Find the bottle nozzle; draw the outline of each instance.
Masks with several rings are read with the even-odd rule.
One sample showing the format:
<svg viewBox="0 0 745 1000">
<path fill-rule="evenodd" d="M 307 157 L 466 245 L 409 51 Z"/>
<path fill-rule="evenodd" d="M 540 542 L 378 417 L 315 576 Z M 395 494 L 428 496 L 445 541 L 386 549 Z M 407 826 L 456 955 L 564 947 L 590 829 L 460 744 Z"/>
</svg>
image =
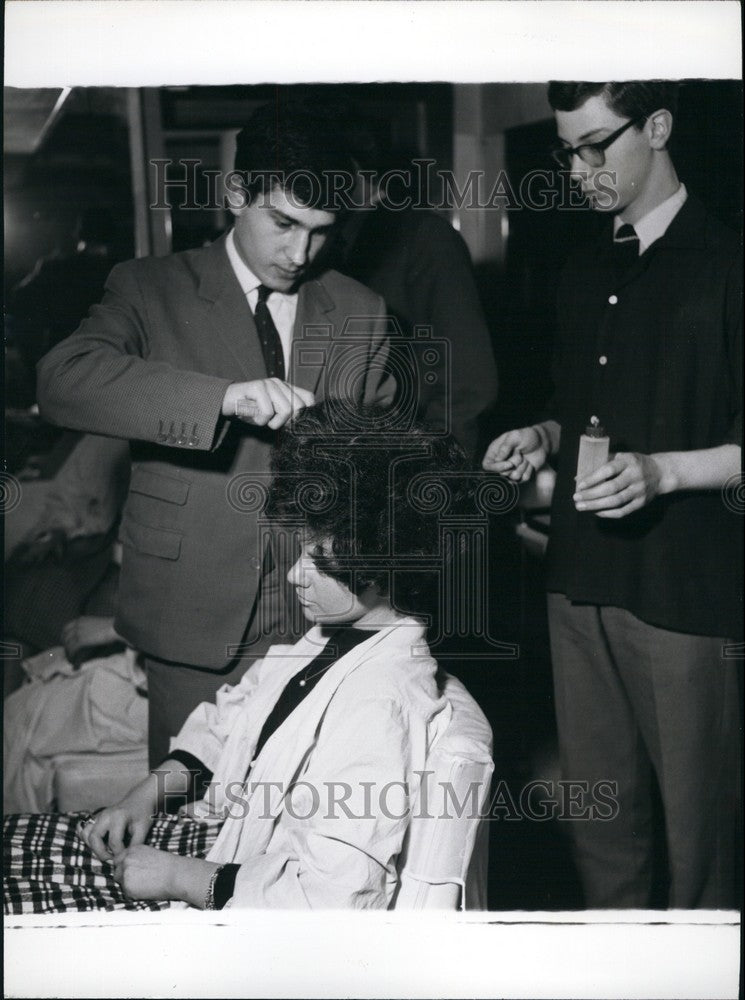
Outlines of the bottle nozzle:
<svg viewBox="0 0 745 1000">
<path fill-rule="evenodd" d="M 585 432 L 587 436 L 595 438 L 601 438 L 605 436 L 604 428 L 600 423 L 599 418 L 593 415 L 590 419 L 590 423 L 586 428 Z"/>
</svg>

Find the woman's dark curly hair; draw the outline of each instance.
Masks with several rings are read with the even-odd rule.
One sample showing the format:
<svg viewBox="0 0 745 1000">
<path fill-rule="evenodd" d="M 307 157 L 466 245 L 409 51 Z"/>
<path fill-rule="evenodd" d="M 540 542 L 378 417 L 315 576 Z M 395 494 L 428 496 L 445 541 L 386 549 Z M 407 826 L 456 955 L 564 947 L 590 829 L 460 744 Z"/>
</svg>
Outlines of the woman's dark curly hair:
<svg viewBox="0 0 745 1000">
<path fill-rule="evenodd" d="M 442 532 L 443 521 L 462 521 L 469 508 L 469 465 L 462 449 L 452 436 L 432 433 L 423 424 L 397 431 L 389 414 L 373 407 L 355 409 L 329 400 L 304 409 L 281 433 L 272 464 L 274 476 L 264 514 L 284 528 L 299 528 L 319 546 L 313 560 L 321 571 L 342 581 L 357 595 L 372 584 L 390 597 L 392 605 L 402 613 L 415 614 L 433 620 L 440 604 L 440 584 L 453 550 Z M 325 557 L 321 551 L 322 542 L 331 542 L 331 557 Z"/>
</svg>

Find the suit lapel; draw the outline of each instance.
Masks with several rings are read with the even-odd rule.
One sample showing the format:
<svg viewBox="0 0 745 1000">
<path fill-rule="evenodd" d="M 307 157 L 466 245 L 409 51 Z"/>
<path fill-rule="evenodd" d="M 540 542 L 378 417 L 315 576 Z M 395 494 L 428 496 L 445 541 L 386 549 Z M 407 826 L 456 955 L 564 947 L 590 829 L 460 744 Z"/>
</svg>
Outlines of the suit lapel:
<svg viewBox="0 0 745 1000">
<path fill-rule="evenodd" d="M 315 393 L 333 343 L 335 303 L 319 278 L 304 282 L 298 293 L 298 304 L 293 334 L 292 353 L 289 381 L 298 386 Z"/>
<path fill-rule="evenodd" d="M 217 339 L 234 360 L 238 368 L 236 374 L 249 379 L 266 378 L 266 368 L 253 317 L 243 292 L 230 264 L 224 244 L 227 237 L 223 237 L 204 250 L 198 294 L 208 303 L 208 317 Z M 293 334 L 292 354 L 288 381 L 315 393 L 333 343 L 335 303 L 321 279 L 307 280 L 300 288 Z"/>
<path fill-rule="evenodd" d="M 237 365 L 236 378 L 253 379 L 266 377 L 266 369 L 251 310 L 230 264 L 224 244 L 227 237 L 223 237 L 205 250 L 198 294 L 208 303 L 208 318 L 218 341 L 231 356 Z"/>
</svg>

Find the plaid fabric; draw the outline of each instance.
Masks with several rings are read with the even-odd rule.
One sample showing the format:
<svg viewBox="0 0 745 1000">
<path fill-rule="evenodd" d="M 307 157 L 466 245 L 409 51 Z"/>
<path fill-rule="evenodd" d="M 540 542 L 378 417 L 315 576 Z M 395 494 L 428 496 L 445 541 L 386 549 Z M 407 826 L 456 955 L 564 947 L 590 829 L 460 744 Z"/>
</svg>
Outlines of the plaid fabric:
<svg viewBox="0 0 745 1000">
<path fill-rule="evenodd" d="M 123 909 L 132 910 L 160 910 L 168 907 L 168 901 L 128 901 L 114 878 L 110 866 L 98 860 L 76 833 L 76 826 L 83 813 L 67 814 L 29 814 L 9 815 L 4 822 L 4 913 L 13 914 Z M 221 823 L 199 821 L 161 814 L 154 821 L 146 841 L 147 845 L 184 856 L 204 857 L 216 839 Z"/>
</svg>

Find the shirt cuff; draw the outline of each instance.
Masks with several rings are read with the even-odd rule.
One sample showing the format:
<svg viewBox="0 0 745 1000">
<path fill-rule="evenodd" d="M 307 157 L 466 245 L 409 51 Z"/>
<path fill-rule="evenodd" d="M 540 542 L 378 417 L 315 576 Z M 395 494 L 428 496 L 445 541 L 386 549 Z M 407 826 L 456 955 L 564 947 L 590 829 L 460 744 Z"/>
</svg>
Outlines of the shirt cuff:
<svg viewBox="0 0 745 1000">
<path fill-rule="evenodd" d="M 213 772 L 199 759 L 187 751 L 181 750 L 173 750 L 168 755 L 167 760 L 173 760 L 183 764 L 189 773 L 189 780 L 186 792 L 181 795 L 169 795 L 166 812 L 175 812 L 184 804 L 203 798 L 205 792 L 213 777 Z M 172 808 L 175 804 L 176 808 Z"/>
<path fill-rule="evenodd" d="M 213 891 L 214 908 L 218 910 L 222 909 L 234 894 L 234 890 L 237 874 L 241 865 L 233 863 L 228 863 L 223 866 L 216 878 Z"/>
</svg>

